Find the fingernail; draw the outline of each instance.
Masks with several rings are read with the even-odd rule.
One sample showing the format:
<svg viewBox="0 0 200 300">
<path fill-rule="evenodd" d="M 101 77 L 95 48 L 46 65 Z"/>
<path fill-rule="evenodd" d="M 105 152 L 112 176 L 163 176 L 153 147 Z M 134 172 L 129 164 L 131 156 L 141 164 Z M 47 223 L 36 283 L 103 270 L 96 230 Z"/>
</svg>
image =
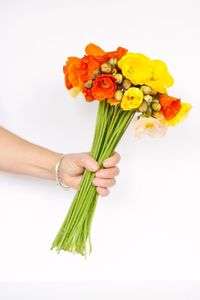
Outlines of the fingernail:
<svg viewBox="0 0 200 300">
<path fill-rule="evenodd" d="M 94 172 L 96 172 L 98 170 L 99 166 L 98 164 L 92 164 L 91 167 Z"/>
</svg>

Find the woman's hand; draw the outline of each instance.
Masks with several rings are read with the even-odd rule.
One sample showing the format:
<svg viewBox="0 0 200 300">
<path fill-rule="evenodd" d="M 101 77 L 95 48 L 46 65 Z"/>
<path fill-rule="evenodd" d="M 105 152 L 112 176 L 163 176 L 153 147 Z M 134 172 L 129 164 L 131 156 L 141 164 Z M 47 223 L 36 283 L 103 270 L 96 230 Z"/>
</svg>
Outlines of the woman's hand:
<svg viewBox="0 0 200 300">
<path fill-rule="evenodd" d="M 55 166 L 62 154 L 29 142 L 7 130 L 0 127 L 0 139 L 1 143 L 0 152 L 0 170 L 14 173 L 23 174 L 45 179 L 55 180 Z M 76 189 L 79 188 L 83 173 L 85 169 L 95 173 L 95 178 L 93 179 L 93 183 L 96 187 L 97 192 L 102 196 L 106 196 L 109 192 L 109 188 L 113 186 L 116 182 L 115 177 L 119 174 L 119 170 L 116 166 L 120 159 L 120 155 L 116 153 L 104 161 L 102 169 L 99 169 L 98 163 L 87 153 L 79 153 L 75 154 L 66 154 L 61 165 L 61 171 L 62 181 L 67 185 Z"/>
<path fill-rule="evenodd" d="M 119 173 L 119 169 L 116 165 L 120 160 L 120 155 L 117 153 L 107 159 L 103 163 L 103 168 L 99 169 L 98 163 L 87 153 L 78 153 L 76 154 L 66 154 L 64 158 L 62 163 L 61 168 L 62 179 L 65 184 L 72 188 L 79 189 L 81 180 L 85 169 L 95 173 L 95 177 L 93 180 L 93 185 L 96 186 L 96 189 L 99 195 L 103 196 L 107 196 L 109 192 L 109 188 L 113 186 L 116 182 L 115 178 Z"/>
</svg>

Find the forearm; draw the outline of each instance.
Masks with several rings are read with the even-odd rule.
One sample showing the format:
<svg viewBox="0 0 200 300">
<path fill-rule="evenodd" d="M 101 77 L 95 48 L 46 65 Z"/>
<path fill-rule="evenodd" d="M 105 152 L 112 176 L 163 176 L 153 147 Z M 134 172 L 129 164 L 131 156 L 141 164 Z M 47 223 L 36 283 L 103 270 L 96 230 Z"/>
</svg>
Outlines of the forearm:
<svg viewBox="0 0 200 300">
<path fill-rule="evenodd" d="M 43 147 L 36 145 L 25 140 L 3 128 L 0 127 L 0 170 L 8 172 L 16 173 L 38 177 L 46 179 L 55 179 L 54 171 L 56 163 L 61 155 L 61 153 L 55 152 Z"/>
</svg>

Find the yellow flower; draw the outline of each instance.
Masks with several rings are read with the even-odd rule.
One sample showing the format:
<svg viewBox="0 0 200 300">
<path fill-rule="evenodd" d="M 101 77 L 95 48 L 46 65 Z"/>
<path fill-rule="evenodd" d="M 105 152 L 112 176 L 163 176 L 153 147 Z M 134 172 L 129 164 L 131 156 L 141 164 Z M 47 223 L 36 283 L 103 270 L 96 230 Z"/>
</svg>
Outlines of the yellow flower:
<svg viewBox="0 0 200 300">
<path fill-rule="evenodd" d="M 125 92 L 121 102 L 121 108 L 124 110 L 128 110 L 137 109 L 139 107 L 143 100 L 143 95 L 142 91 L 138 88 L 134 87 L 131 87 Z"/>
<path fill-rule="evenodd" d="M 163 61 L 157 60 L 152 60 L 146 56 L 142 54 L 138 53 L 128 53 L 119 60 L 118 65 L 122 72 L 124 76 L 128 79 L 135 85 L 142 85 L 144 84 L 151 87 L 154 90 L 161 93 L 166 93 L 166 88 L 172 86 L 174 82 L 172 77 L 169 72 L 167 66 Z"/>
<path fill-rule="evenodd" d="M 146 56 L 142 54 L 138 53 L 128 53 L 122 57 L 118 62 L 119 67 L 122 71 L 123 75 L 128 79 L 134 84 L 136 85 L 140 84 L 144 84 L 145 82 L 150 80 L 152 77 L 152 63 L 150 59 Z"/>
<path fill-rule="evenodd" d="M 192 107 L 191 104 L 187 103 L 183 103 L 182 102 L 181 107 L 179 111 L 173 119 L 167 120 L 163 119 L 162 122 L 163 123 L 167 125 L 175 126 L 179 123 L 183 121 L 188 115 Z"/>
<path fill-rule="evenodd" d="M 166 87 L 170 87 L 172 86 L 174 82 L 173 78 L 170 74 L 166 65 L 163 61 L 157 60 L 152 60 L 152 78 L 144 83 L 149 86 L 154 90 L 161 93 L 166 93 Z"/>
</svg>

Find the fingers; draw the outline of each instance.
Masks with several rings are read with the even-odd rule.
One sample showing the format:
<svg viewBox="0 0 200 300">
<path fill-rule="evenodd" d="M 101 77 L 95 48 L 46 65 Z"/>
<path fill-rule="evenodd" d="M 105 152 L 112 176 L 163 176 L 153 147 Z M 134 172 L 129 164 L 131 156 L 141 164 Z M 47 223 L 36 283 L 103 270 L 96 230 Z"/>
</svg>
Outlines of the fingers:
<svg viewBox="0 0 200 300">
<path fill-rule="evenodd" d="M 70 177 L 68 177 L 64 175 L 63 178 L 64 183 L 68 186 L 73 188 L 77 190 L 80 188 L 80 184 L 82 179 L 82 176 Z M 97 186 L 96 189 L 97 192 L 100 196 L 105 197 L 109 194 L 110 191 L 105 186 L 111 186 L 115 183 L 113 182 L 109 182 L 111 183 L 100 183 L 105 187 Z M 98 181 L 97 184 L 99 184 Z"/>
<path fill-rule="evenodd" d="M 105 188 L 99 187 L 97 187 L 96 190 L 99 195 L 103 197 L 105 197 L 109 194 L 109 190 Z"/>
<path fill-rule="evenodd" d="M 79 160 L 78 162 L 80 166 L 92 172 L 96 172 L 99 168 L 99 165 L 90 155 L 86 153 L 81 153 L 83 154 L 79 155 Z"/>
<path fill-rule="evenodd" d="M 101 169 L 96 172 L 96 177 L 101 178 L 111 178 L 116 177 L 119 173 L 119 168 L 117 167 L 111 167 L 113 168 Z"/>
<path fill-rule="evenodd" d="M 114 167 L 120 160 L 121 159 L 120 155 L 116 152 L 116 153 L 107 159 L 103 162 L 103 166 L 106 168 Z"/>
<path fill-rule="evenodd" d="M 103 162 L 103 168 L 99 170 L 99 164 L 91 157 L 89 153 L 80 153 L 73 156 L 73 165 L 71 166 L 76 166 L 76 168 L 80 172 L 73 173 L 67 172 L 63 174 L 63 182 L 70 187 L 75 189 L 79 189 L 82 178 L 82 174 L 84 169 L 86 169 L 92 172 L 95 172 L 95 176 L 92 182 L 95 187 L 98 194 L 103 197 L 107 196 L 109 193 L 109 188 L 115 185 L 116 181 L 114 177 L 116 177 L 119 173 L 119 169 L 116 165 L 120 160 L 120 155 L 117 153 L 115 153 L 110 157 Z"/>
<path fill-rule="evenodd" d="M 107 188 L 111 187 L 115 185 L 116 181 L 114 178 L 110 179 L 106 179 L 100 178 L 95 177 L 92 182 L 94 186 L 105 188 Z"/>
<path fill-rule="evenodd" d="M 114 177 L 116 177 L 119 173 L 119 168 L 115 166 L 120 160 L 120 155 L 117 153 L 116 153 L 110 157 L 103 162 L 103 166 L 104 168 L 97 171 L 95 175 L 97 176 L 93 179 L 93 183 L 96 187 L 96 190 L 99 195 L 103 197 L 107 196 L 109 193 L 109 188 L 115 185 L 116 181 Z"/>
</svg>

